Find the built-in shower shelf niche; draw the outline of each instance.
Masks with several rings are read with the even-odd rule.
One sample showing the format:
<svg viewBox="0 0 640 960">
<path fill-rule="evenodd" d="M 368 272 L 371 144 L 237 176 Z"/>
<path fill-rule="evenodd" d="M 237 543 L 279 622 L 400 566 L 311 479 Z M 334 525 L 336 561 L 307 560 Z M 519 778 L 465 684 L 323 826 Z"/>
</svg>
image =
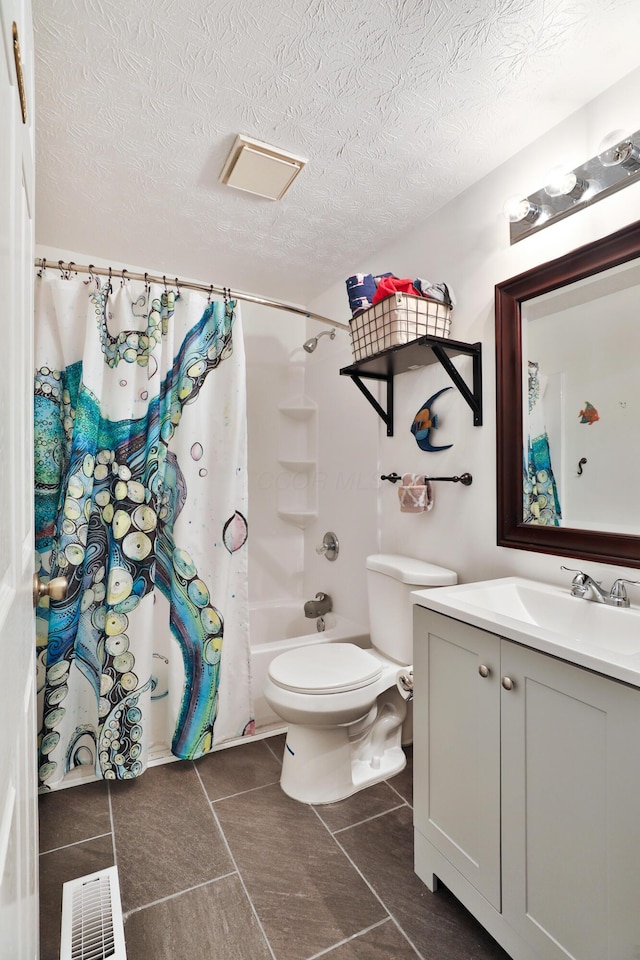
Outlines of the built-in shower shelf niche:
<svg viewBox="0 0 640 960">
<path fill-rule="evenodd" d="M 280 459 L 279 462 L 285 469 L 296 472 L 309 472 L 316 469 L 317 463 L 316 459 L 300 459 L 290 460 Z"/>
<path fill-rule="evenodd" d="M 284 415 L 292 419 L 299 420 L 306 420 L 315 416 L 317 412 L 317 405 L 312 400 L 302 397 L 297 400 L 292 400 L 279 404 L 278 409 Z"/>
<path fill-rule="evenodd" d="M 305 527 L 317 517 L 317 404 L 305 395 L 299 395 L 288 399 L 277 406 L 280 415 L 278 461 L 281 467 L 277 480 L 277 513 L 280 518 L 301 528 Z"/>
<path fill-rule="evenodd" d="M 303 529 L 318 517 L 317 510 L 304 512 L 278 510 L 277 512 L 279 517 L 288 522 Z"/>
</svg>

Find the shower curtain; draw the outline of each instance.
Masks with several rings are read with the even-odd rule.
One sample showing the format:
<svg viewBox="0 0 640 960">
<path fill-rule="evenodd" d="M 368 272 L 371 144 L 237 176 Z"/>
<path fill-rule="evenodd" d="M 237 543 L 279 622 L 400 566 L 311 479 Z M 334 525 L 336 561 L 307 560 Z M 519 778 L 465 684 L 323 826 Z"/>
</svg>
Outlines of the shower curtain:
<svg viewBox="0 0 640 960">
<path fill-rule="evenodd" d="M 129 281 L 67 278 L 45 272 L 36 279 L 35 470 L 36 514 L 36 561 L 42 580 L 65 575 L 69 584 L 66 600 L 42 600 L 37 609 L 37 642 L 40 790 L 54 789 L 78 765 L 105 779 L 130 779 L 142 773 L 150 757 L 163 752 L 187 759 L 207 753 L 214 745 L 252 732 L 247 591 L 247 473 L 244 351 L 240 316 L 234 302 L 209 302 L 204 294 Z"/>
<path fill-rule="evenodd" d="M 544 413 L 544 396 L 549 379 L 540 372 L 538 363 L 528 361 L 528 428 L 525 432 L 527 445 L 526 458 L 523 464 L 523 522 L 538 525 L 546 525 L 559 526 L 562 516 L 556 482 L 551 461 L 551 454 Z"/>
</svg>

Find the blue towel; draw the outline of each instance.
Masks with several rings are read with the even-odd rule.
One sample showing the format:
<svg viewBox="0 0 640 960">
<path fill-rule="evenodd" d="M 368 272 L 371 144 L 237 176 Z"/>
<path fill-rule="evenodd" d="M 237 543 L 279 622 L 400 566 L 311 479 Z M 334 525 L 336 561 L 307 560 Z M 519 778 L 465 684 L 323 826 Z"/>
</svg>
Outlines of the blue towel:
<svg viewBox="0 0 640 960">
<path fill-rule="evenodd" d="M 376 290 L 378 281 L 383 277 L 394 275 L 390 273 L 385 273 L 374 277 L 372 274 L 357 274 L 350 277 L 346 280 L 346 284 L 352 316 L 354 317 L 368 308 L 372 305 L 372 300 Z"/>
</svg>

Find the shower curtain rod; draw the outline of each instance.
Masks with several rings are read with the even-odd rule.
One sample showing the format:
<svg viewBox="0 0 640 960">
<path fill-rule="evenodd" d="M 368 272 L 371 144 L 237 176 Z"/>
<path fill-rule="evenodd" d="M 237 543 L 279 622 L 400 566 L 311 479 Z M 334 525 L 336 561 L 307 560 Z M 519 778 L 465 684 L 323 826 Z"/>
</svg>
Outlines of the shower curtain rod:
<svg viewBox="0 0 640 960">
<path fill-rule="evenodd" d="M 214 293 L 227 294 L 233 299 L 254 303 L 297 314 L 348 331 L 349 326 L 309 311 L 302 307 L 285 302 L 261 297 L 245 292 L 235 291 L 231 294 L 230 289 L 214 284 L 207 285 L 183 280 L 176 278 L 169 278 L 165 275 L 160 276 L 147 273 L 132 273 L 125 268 L 117 269 L 109 267 L 98 267 L 91 265 L 79 265 L 73 262 L 66 263 L 60 259 L 54 266 L 54 262 L 47 262 L 46 258 L 35 258 L 35 266 L 44 269 L 52 267 L 61 271 L 62 275 L 68 278 L 71 273 L 81 273 L 97 275 L 124 280 L 128 279 L 148 282 L 169 284 L 188 289 L 198 290 L 210 294 Z"/>
</svg>

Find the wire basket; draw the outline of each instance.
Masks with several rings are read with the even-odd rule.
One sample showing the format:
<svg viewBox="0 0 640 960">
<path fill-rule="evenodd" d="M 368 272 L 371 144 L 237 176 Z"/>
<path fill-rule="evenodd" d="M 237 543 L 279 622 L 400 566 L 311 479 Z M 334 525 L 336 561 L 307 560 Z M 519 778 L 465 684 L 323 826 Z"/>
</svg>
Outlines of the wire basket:
<svg viewBox="0 0 640 960">
<path fill-rule="evenodd" d="M 397 293 L 380 301 L 350 320 L 350 331 L 353 356 L 356 362 L 395 346 L 405 344 L 428 334 L 445 338 L 449 338 L 451 321 L 451 308 L 443 303 L 423 297 L 418 297 L 402 293 Z"/>
</svg>

